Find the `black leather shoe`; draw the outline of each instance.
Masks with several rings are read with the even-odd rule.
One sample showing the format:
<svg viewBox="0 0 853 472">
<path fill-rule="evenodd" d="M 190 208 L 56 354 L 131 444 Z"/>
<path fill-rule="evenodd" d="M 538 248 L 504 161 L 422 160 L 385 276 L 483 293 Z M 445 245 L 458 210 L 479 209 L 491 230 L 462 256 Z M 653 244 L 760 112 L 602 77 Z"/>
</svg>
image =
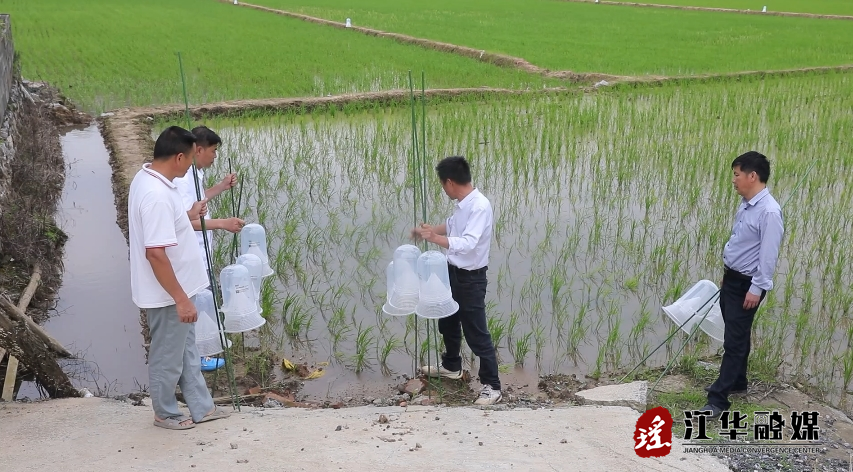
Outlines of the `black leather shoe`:
<svg viewBox="0 0 853 472">
<path fill-rule="evenodd" d="M 711 411 L 711 414 L 712 413 L 710 417 L 711 419 L 715 419 L 721 416 L 723 410 L 715 406 L 710 404 L 707 404 L 698 411 Z"/>
<path fill-rule="evenodd" d="M 748 394 L 748 390 L 749 389 L 746 388 L 742 389 L 734 389 L 729 392 L 729 395 L 739 396 L 746 395 Z M 707 392 L 711 391 L 710 390 L 710 386 L 708 386 L 703 389 Z"/>
</svg>

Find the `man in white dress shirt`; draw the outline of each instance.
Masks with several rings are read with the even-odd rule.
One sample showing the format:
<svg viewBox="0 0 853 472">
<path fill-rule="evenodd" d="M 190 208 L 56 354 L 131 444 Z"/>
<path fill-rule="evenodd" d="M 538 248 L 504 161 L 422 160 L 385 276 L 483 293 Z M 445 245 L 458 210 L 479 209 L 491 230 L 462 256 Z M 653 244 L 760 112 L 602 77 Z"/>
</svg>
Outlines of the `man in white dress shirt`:
<svg viewBox="0 0 853 472">
<path fill-rule="evenodd" d="M 202 200 L 210 200 L 236 185 L 237 177 L 235 173 L 228 174 L 221 181 L 210 187 L 205 189 L 204 184 L 204 170 L 212 166 L 217 156 L 218 148 L 221 144 L 221 139 L 216 133 L 205 126 L 199 126 L 191 130 L 197 140 L 197 153 L 195 159 L 195 173 L 198 177 L 198 187 L 200 191 Z M 196 190 L 193 168 L 191 166 L 184 177 L 175 178 L 174 183 L 180 192 L 184 206 L 188 209 L 198 200 Z M 220 219 L 212 219 L 205 215 L 205 225 L 208 243 L 212 245 L 213 237 L 212 229 L 220 229 L 235 233 L 239 232 L 245 224 L 243 220 L 235 217 Z M 204 237 L 201 231 L 201 221 L 195 219 L 192 223 L 195 230 L 199 248 L 202 254 L 204 269 L 207 270 L 207 256 L 204 246 Z"/>
<path fill-rule="evenodd" d="M 751 340 L 751 331 L 755 315 L 767 292 L 773 288 L 773 278 L 776 268 L 780 246 L 784 233 L 784 227 L 781 207 L 766 187 L 770 174 L 770 164 L 765 156 L 755 151 L 750 151 L 737 157 L 731 164 L 733 175 L 732 183 L 736 191 L 742 198 L 736 214 L 731 235 L 723 250 L 722 259 L 724 271 L 719 300 L 721 312 L 725 323 L 724 342 L 724 353 L 717 381 L 707 388 L 707 403 L 700 411 L 711 411 L 711 418 L 718 417 L 731 406 L 728 395 L 748 391 L 747 369 Z"/>
<path fill-rule="evenodd" d="M 454 211 L 444 224 L 433 226 L 424 224 L 412 230 L 412 237 L 416 240 L 422 239 L 447 249 L 449 277 L 453 299 L 459 304 L 459 310 L 454 314 L 438 321 L 439 331 L 442 335 L 446 349 L 439 366 L 422 366 L 422 372 L 427 375 L 456 379 L 462 379 L 462 360 L 460 352 L 463 333 L 468 346 L 480 360 L 479 379 L 483 386 L 474 404 L 489 405 L 499 402 L 502 398 L 496 353 L 487 324 L 485 308 L 485 298 L 487 286 L 487 270 L 493 223 L 493 214 L 490 202 L 472 183 L 470 168 L 464 157 L 452 156 L 441 160 L 435 168 L 446 195 L 457 202 Z"/>
</svg>

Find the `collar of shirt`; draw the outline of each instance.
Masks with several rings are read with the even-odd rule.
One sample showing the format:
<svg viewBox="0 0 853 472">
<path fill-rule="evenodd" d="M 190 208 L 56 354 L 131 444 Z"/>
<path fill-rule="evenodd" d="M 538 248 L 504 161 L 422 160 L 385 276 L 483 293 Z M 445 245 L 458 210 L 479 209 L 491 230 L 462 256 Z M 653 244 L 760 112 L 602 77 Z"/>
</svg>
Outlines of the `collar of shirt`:
<svg viewBox="0 0 853 472">
<path fill-rule="evenodd" d="M 142 167 L 143 170 L 150 175 L 160 180 L 169 187 L 173 189 L 177 188 L 175 184 L 167 179 L 167 178 L 155 170 L 150 168 L 151 164 L 146 162 Z"/>
<path fill-rule="evenodd" d="M 746 199 L 742 197 L 742 201 L 749 206 L 754 206 L 766 196 L 769 194 L 769 191 L 766 187 L 757 194 L 747 201 Z"/>
<path fill-rule="evenodd" d="M 457 201 L 455 205 L 460 210 L 470 206 L 480 193 L 476 186 L 468 195 L 461 200 Z"/>
</svg>

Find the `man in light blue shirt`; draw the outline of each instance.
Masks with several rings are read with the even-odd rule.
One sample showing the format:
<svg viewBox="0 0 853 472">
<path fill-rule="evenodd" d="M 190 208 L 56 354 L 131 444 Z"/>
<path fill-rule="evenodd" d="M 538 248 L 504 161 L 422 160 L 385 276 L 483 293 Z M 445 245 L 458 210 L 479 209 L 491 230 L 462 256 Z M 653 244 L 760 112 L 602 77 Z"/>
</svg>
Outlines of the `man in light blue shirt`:
<svg viewBox="0 0 853 472">
<path fill-rule="evenodd" d="M 750 151 L 737 157 L 732 163 L 734 188 L 742 199 L 736 214 L 731 236 L 723 251 L 724 274 L 720 294 L 720 306 L 725 325 L 723 358 L 717 380 L 708 389 L 708 403 L 702 410 L 712 412 L 712 417 L 717 417 L 731 406 L 728 396 L 732 393 L 746 392 L 748 387 L 746 374 L 751 341 L 751 330 L 755 314 L 767 291 L 773 288 L 773 277 L 777 264 L 779 249 L 784 232 L 781 207 L 766 187 L 770 172 L 770 164 L 765 156 L 755 151 Z"/>
</svg>

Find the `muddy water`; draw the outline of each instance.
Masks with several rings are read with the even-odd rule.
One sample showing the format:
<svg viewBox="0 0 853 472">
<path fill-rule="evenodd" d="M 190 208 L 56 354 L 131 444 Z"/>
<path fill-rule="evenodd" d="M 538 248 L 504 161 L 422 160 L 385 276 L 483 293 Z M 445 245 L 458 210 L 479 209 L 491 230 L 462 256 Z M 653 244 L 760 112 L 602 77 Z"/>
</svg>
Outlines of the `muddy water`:
<svg viewBox="0 0 853 472">
<path fill-rule="evenodd" d="M 58 214 L 59 224 L 69 236 L 65 249 L 63 284 L 58 294 L 57 311 L 45 325 L 46 330 L 77 355 L 84 361 L 66 366 L 66 371 L 73 376 L 75 385 L 112 394 L 131 392 L 148 383 L 147 369 L 138 321 L 139 311 L 131 301 L 128 250 L 126 242 L 117 224 L 108 153 L 96 125 L 68 130 L 61 139 L 66 163 L 66 182 Z M 38 393 L 32 384 L 23 384 L 19 396 L 37 397 Z"/>
</svg>

